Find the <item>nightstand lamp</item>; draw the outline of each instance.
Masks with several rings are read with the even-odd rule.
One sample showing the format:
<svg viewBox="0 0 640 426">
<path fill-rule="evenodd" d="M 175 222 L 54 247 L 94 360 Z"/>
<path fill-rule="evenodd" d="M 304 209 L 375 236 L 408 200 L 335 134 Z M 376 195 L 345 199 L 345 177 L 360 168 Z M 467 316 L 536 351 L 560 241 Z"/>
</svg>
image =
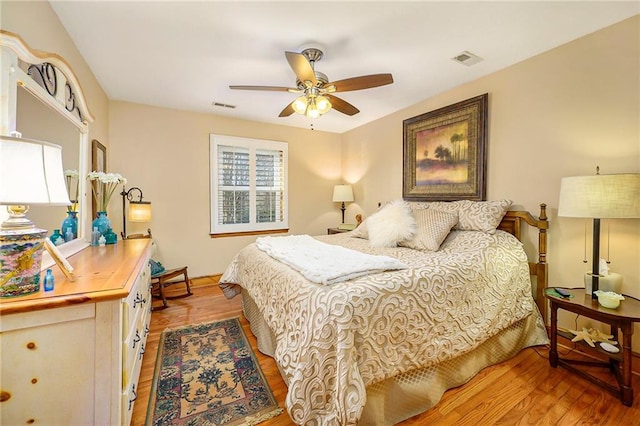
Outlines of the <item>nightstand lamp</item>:
<svg viewBox="0 0 640 426">
<path fill-rule="evenodd" d="M 586 176 L 566 177 L 561 179 L 558 213 L 559 217 L 593 218 L 593 245 L 591 278 L 592 282 L 592 298 L 597 299 L 595 292 L 599 287 L 599 277 L 600 219 L 607 218 L 617 219 L 630 218 L 640 218 L 640 174 L 622 174 L 600 175 L 598 167 L 596 175 Z"/>
<path fill-rule="evenodd" d="M 346 208 L 345 206 L 345 202 L 354 202 L 353 190 L 351 185 L 335 185 L 333 192 L 333 199 L 332 197 L 333 202 L 341 202 L 342 220 L 342 225 L 346 221 L 344 217 Z"/>
<path fill-rule="evenodd" d="M 48 230 L 38 229 L 26 216 L 30 205 L 66 206 L 71 204 L 67 192 L 62 160 L 62 147 L 46 142 L 0 135 L 0 205 L 6 205 L 9 216 L 0 226 L 0 297 L 12 297 L 26 295 L 39 291 L 42 254 Z"/>
<path fill-rule="evenodd" d="M 151 222 L 151 202 L 147 201 L 143 201 L 143 194 L 140 188 L 136 187 L 132 187 L 127 192 L 123 186 L 123 190 L 120 194 L 123 202 L 122 208 L 123 222 L 123 230 L 121 234 L 123 239 L 142 238 L 151 238 L 151 231 L 148 227 L 146 235 L 141 234 L 127 235 L 126 230 L 126 225 L 127 219 L 125 213 L 125 208 L 126 200 L 129 200 L 128 219 L 131 222 Z M 133 191 L 138 191 L 138 200 L 133 200 Z"/>
</svg>

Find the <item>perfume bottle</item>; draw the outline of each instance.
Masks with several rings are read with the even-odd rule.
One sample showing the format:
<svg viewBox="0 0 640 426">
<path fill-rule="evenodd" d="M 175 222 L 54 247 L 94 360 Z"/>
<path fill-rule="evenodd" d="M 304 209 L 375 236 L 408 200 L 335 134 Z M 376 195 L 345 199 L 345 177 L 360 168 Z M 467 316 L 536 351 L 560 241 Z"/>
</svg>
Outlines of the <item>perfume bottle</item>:
<svg viewBox="0 0 640 426">
<path fill-rule="evenodd" d="M 44 278 L 44 290 L 47 291 L 52 291 L 54 288 L 54 276 L 52 275 L 52 271 L 51 269 L 47 269 L 46 274 Z"/>
<path fill-rule="evenodd" d="M 93 230 L 91 236 L 91 245 L 94 246 L 98 246 L 99 244 L 99 239 L 101 235 L 97 227 L 93 227 Z"/>
</svg>

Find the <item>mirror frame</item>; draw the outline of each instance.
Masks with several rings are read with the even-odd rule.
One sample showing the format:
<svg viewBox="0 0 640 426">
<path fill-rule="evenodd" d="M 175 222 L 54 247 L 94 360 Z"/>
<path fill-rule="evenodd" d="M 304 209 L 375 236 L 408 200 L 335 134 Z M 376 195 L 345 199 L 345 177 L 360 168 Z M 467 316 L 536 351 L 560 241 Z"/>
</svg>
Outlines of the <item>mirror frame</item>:
<svg viewBox="0 0 640 426">
<path fill-rule="evenodd" d="M 91 142 L 91 171 L 107 172 L 107 158 L 106 147 L 94 138 Z M 97 206 L 95 198 L 92 195 L 91 200 L 92 216 L 93 218 L 97 217 Z"/>
<path fill-rule="evenodd" d="M 84 93 L 74 72 L 67 62 L 58 54 L 39 51 L 30 48 L 19 35 L 0 29 L 0 72 L 0 132 L 4 135 L 10 135 L 16 131 L 17 89 L 20 85 L 46 105 L 71 122 L 79 131 L 80 162 L 79 167 L 79 176 L 84 177 L 88 176 L 90 163 L 89 129 L 88 124 L 94 121 L 94 117 L 89 110 Z M 78 218 L 78 238 L 58 247 L 63 256 L 67 257 L 89 246 L 88 237 L 90 233 L 91 213 L 89 199 L 89 188 L 87 179 L 79 179 L 79 196 L 82 209 Z M 20 62 L 32 66 L 46 66 L 47 76 L 52 87 L 39 85 L 31 76 L 20 67 Z M 50 267 L 55 263 L 47 251 L 43 252 L 42 269 Z"/>
</svg>

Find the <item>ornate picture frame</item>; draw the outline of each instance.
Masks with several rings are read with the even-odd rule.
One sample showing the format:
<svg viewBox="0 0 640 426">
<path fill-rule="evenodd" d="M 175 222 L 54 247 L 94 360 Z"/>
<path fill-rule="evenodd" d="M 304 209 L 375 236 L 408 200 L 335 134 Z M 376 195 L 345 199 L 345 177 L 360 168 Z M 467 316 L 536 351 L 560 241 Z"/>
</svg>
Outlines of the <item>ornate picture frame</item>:
<svg viewBox="0 0 640 426">
<path fill-rule="evenodd" d="M 107 172 L 107 152 L 106 147 L 97 140 L 93 139 L 91 143 L 92 148 L 92 154 L 91 171 L 103 172 Z M 94 220 L 97 216 L 97 208 L 95 199 L 92 195 L 92 217 Z"/>
<path fill-rule="evenodd" d="M 478 201 L 486 199 L 486 173 L 488 93 L 477 96 L 403 121 L 403 199 L 411 201 L 447 201 L 464 199 Z"/>
</svg>

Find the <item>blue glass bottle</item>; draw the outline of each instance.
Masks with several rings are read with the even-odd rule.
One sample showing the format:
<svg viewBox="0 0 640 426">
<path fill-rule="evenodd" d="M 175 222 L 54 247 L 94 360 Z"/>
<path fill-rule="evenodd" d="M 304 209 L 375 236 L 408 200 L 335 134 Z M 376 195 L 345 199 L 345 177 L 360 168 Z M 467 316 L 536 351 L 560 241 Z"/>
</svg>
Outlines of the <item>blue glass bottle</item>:
<svg viewBox="0 0 640 426">
<path fill-rule="evenodd" d="M 54 229 L 54 231 L 50 237 L 51 242 L 56 246 L 61 244 L 65 242 L 64 239 L 63 235 L 61 234 L 59 229 Z"/>
<path fill-rule="evenodd" d="M 44 280 L 44 291 L 52 291 L 54 288 L 54 278 L 52 274 L 52 270 L 51 269 L 47 269 L 46 274 Z"/>
<path fill-rule="evenodd" d="M 111 227 L 109 227 L 107 231 L 104 234 L 105 239 L 106 241 L 105 242 L 107 245 L 112 244 L 116 244 L 117 242 L 117 234 L 114 233 Z"/>
</svg>

